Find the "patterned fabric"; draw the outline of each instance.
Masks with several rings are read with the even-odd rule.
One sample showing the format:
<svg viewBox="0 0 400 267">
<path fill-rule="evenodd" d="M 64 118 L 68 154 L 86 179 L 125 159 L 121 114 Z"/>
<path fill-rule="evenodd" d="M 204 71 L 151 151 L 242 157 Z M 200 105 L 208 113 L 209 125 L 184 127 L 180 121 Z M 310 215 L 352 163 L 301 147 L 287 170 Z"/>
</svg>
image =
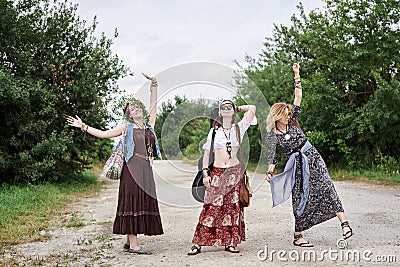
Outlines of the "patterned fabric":
<svg viewBox="0 0 400 267">
<path fill-rule="evenodd" d="M 309 195 L 307 203 L 301 216 L 296 214 L 302 195 L 302 185 L 300 164 L 296 164 L 295 183 L 292 192 L 292 206 L 295 219 L 295 231 L 305 231 L 313 226 L 335 217 L 337 212 L 344 212 L 341 202 L 331 179 L 326 165 L 322 157 L 313 146 L 304 153 L 308 160 L 310 173 L 309 184 Z M 281 134 L 269 133 L 267 137 L 268 157 L 268 163 L 276 164 L 278 161 L 275 150 L 278 146 L 287 157 L 300 145 L 307 140 L 306 135 L 295 126 L 289 122 L 287 132 L 291 138 L 285 138 L 285 134 Z M 293 119 L 297 121 L 298 116 L 302 108 L 298 106 L 293 105 Z M 296 156 L 296 161 L 299 162 L 299 156 Z"/>
<path fill-rule="evenodd" d="M 117 145 L 114 151 L 107 161 L 106 162 L 103 168 L 103 173 L 102 173 L 105 177 L 109 179 L 116 180 L 120 179 L 123 166 L 124 162 L 123 149 L 123 143 L 122 138 Z"/>
<path fill-rule="evenodd" d="M 245 229 L 243 208 L 240 207 L 239 202 L 240 177 L 243 175 L 243 169 L 237 165 L 229 168 L 222 168 L 214 167 L 211 173 L 211 186 L 206 190 L 205 201 L 193 238 L 192 243 L 202 246 L 226 246 L 231 245 L 235 246 L 245 240 Z"/>
</svg>

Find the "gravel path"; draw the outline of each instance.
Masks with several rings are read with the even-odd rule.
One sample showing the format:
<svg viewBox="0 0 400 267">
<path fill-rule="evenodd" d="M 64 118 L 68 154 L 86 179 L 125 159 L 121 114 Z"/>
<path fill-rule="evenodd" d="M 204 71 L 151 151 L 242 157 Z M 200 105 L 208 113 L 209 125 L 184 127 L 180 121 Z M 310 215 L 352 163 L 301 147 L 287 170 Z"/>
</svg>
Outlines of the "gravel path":
<svg viewBox="0 0 400 267">
<path fill-rule="evenodd" d="M 317 246 L 312 250 L 292 246 L 293 219 L 290 201 L 272 209 L 270 187 L 263 180 L 264 176 L 259 174 L 251 174 L 254 193 L 250 207 L 246 209 L 245 214 L 247 240 L 240 245 L 241 253 L 231 254 L 218 247 L 204 247 L 199 255 L 189 257 L 186 253 L 190 247 L 194 229 L 202 207 L 191 198 L 190 186 L 197 167 L 178 161 L 155 161 L 154 169 L 161 214 L 165 234 L 160 236 L 138 236 L 144 248 L 152 251 L 152 255 L 133 255 L 122 251 L 124 237 L 112 234 L 112 225 L 116 208 L 118 188 L 118 181 L 105 181 L 105 188 L 97 195 L 77 200 L 65 210 L 66 215 L 56 219 L 56 226 L 42 233 L 48 237 L 45 241 L 24 244 L 16 246 L 1 256 L 8 259 L 10 266 L 208 266 L 218 264 L 222 266 L 308 266 L 330 266 L 345 265 L 368 266 L 376 263 L 382 266 L 398 266 L 400 259 L 400 187 L 379 186 L 365 183 L 345 182 L 335 182 L 335 186 L 341 198 L 348 218 L 355 234 L 346 244 L 339 242 L 339 246 L 348 246 L 341 249 L 336 245 L 342 234 L 339 222 L 336 218 L 312 228 L 305 233 L 305 237 Z M 74 221 L 83 222 L 85 226 L 65 228 L 66 222 Z"/>
</svg>

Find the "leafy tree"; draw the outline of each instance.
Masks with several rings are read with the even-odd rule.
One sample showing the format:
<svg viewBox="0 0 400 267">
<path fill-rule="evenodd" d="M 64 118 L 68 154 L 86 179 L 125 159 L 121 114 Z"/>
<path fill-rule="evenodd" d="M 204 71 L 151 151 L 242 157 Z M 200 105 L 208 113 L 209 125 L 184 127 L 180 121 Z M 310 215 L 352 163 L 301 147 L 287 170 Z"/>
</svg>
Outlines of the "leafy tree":
<svg viewBox="0 0 400 267">
<path fill-rule="evenodd" d="M 161 112 L 157 118 L 156 125 L 156 133 L 160 138 L 163 154 L 168 158 L 180 158 L 183 156 L 193 159 L 198 157 L 201 153 L 201 145 L 204 143 L 210 129 L 209 120 L 210 113 L 212 109 L 211 104 L 206 102 L 203 100 L 189 100 L 185 97 L 175 96 L 174 103 L 170 100 L 161 104 Z"/>
<path fill-rule="evenodd" d="M 299 16 L 292 15 L 292 26 L 275 25 L 273 37 L 266 40 L 262 54 L 256 59 L 248 60 L 250 66 L 246 69 L 246 73 L 257 85 L 271 104 L 278 101 L 292 101 L 293 97 L 292 89 L 293 85 L 291 66 L 293 62 L 301 62 L 301 72 L 303 87 L 303 111 L 300 118 L 301 124 L 313 143 L 321 152 L 329 163 L 335 163 L 341 166 L 368 167 L 381 161 L 381 157 L 398 159 L 400 151 L 400 124 L 398 108 L 400 104 L 399 90 L 400 28 L 400 6 L 398 0 L 350 0 L 346 1 L 334 0 L 325 0 L 326 6 L 321 10 L 313 10 L 306 16 L 302 4 L 298 6 Z"/>
<path fill-rule="evenodd" d="M 99 128 L 105 128 L 110 118 L 106 108 L 111 96 L 119 91 L 116 81 L 130 72 L 111 51 L 112 41 L 103 35 L 98 39 L 93 36 L 97 23 L 95 19 L 89 28 L 76 14 L 77 6 L 63 1 L 35 0 L 24 0 L 16 1 L 0 0 L 1 13 L 0 18 L 0 106 L 1 110 L 0 119 L 1 127 L 0 156 L 0 172 L 1 182 L 18 183 L 48 181 L 64 181 L 77 175 L 93 161 L 104 157 L 111 145 L 109 140 L 98 140 L 79 131 L 75 131 L 66 126 L 65 115 L 78 115 L 90 125 Z"/>
</svg>

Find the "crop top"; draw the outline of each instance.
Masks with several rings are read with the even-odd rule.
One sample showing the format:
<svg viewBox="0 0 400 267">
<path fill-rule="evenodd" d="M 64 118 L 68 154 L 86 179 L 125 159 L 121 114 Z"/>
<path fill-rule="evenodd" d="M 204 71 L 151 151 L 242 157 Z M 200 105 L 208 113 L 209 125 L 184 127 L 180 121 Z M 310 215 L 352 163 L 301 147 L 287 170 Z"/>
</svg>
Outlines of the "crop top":
<svg viewBox="0 0 400 267">
<path fill-rule="evenodd" d="M 214 148 L 226 148 L 226 144 L 229 139 L 231 142 L 232 147 L 238 147 L 239 143 L 237 139 L 236 132 L 235 124 L 232 124 L 232 127 L 228 130 L 226 129 L 224 135 L 224 131 L 216 130 L 216 132 L 214 142 Z M 240 131 L 240 137 L 242 141 L 243 139 L 244 134 L 251 124 L 246 120 L 245 115 L 243 118 L 238 124 Z M 213 128 L 211 128 L 208 135 L 206 143 L 201 147 L 205 150 L 210 150 Z"/>
</svg>

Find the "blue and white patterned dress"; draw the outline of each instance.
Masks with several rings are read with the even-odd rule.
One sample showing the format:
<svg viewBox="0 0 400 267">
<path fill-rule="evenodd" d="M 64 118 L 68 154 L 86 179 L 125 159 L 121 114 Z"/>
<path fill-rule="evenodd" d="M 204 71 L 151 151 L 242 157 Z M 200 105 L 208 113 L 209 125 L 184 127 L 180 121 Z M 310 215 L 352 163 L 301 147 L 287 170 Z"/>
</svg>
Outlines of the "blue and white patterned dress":
<svg viewBox="0 0 400 267">
<path fill-rule="evenodd" d="M 312 147 L 303 153 L 308 157 L 310 174 L 309 183 L 309 195 L 305 209 L 301 215 L 297 215 L 296 211 L 301 199 L 302 191 L 302 182 L 301 167 L 299 163 L 299 156 L 296 156 L 296 173 L 295 183 L 292 192 L 292 202 L 293 212 L 295 219 L 295 231 L 301 231 L 309 229 L 313 226 L 335 217 L 337 212 L 344 212 L 341 202 L 331 179 L 326 165 L 322 157 L 315 147 Z M 268 164 L 277 164 L 278 160 L 276 149 L 280 148 L 285 155 L 289 156 L 299 148 L 307 139 L 304 133 L 297 127 L 293 123 L 289 122 L 286 134 L 277 134 L 272 131 L 267 134 Z M 301 110 L 299 106 L 293 105 L 293 114 L 292 119 L 296 121 Z M 290 138 L 284 137 L 289 134 Z"/>
</svg>

